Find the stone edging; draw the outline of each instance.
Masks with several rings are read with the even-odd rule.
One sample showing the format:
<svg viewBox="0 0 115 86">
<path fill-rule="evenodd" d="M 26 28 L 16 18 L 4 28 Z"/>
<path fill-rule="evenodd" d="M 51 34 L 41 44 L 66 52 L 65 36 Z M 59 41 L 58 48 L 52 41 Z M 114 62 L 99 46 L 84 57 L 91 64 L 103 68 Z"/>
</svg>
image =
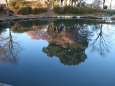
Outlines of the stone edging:
<svg viewBox="0 0 115 86">
<path fill-rule="evenodd" d="M 15 21 L 26 20 L 39 19 L 51 18 L 60 19 L 99 19 L 103 21 L 112 22 L 112 20 L 115 20 L 115 18 L 113 17 L 103 17 L 89 16 L 29 16 L 25 17 L 16 16 L 12 17 L 4 18 L 0 19 L 0 23 L 10 21 Z"/>
</svg>

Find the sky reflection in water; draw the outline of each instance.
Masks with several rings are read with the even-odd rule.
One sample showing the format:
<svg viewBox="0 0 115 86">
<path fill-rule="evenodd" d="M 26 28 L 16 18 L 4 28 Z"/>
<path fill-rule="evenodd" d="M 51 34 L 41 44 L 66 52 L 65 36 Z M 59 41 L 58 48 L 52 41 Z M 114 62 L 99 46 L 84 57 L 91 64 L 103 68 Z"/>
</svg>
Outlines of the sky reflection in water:
<svg viewBox="0 0 115 86">
<path fill-rule="evenodd" d="M 90 20 L 54 20 L 50 21 L 44 20 L 38 20 L 33 21 L 25 21 L 19 22 L 0 25 L 0 70 L 1 68 L 0 75 L 0 83 L 4 83 L 16 86 L 47 86 L 45 85 L 52 86 L 77 86 L 75 85 L 82 86 L 114 86 L 115 84 L 114 82 L 115 78 L 115 67 L 114 69 L 115 61 L 114 55 L 115 45 L 114 47 L 115 43 L 114 41 L 115 37 L 115 28 L 114 24 L 107 24 L 102 22 L 98 22 Z"/>
</svg>

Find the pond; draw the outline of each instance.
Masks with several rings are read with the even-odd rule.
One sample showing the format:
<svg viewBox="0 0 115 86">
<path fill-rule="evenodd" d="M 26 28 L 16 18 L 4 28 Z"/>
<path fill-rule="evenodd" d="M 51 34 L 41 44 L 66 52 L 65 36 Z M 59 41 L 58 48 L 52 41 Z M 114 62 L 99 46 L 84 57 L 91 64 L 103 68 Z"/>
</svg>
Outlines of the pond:
<svg viewBox="0 0 115 86">
<path fill-rule="evenodd" d="M 0 24 L 0 83 L 8 84 L 14 86 L 115 86 L 115 66 L 114 68 L 115 62 L 115 24 L 103 22 L 102 21 L 94 20 L 71 19 L 43 19 L 45 20 L 40 19 L 42 20 L 37 20 L 21 21 L 11 22 Z"/>
</svg>

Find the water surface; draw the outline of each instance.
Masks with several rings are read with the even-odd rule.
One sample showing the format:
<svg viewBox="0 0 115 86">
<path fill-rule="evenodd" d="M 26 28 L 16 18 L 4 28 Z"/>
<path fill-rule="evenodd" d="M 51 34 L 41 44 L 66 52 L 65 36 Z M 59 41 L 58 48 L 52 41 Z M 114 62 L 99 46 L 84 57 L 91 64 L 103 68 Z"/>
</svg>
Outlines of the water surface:
<svg viewBox="0 0 115 86">
<path fill-rule="evenodd" d="M 68 20 L 61 19 L 59 20 L 40 20 L 22 21 L 10 23 L 0 24 L 0 83 L 3 83 L 15 86 L 70 86 L 115 86 L 115 66 L 114 68 L 115 62 L 115 40 L 115 25 L 113 24 L 108 24 L 104 22 L 91 20 Z"/>
</svg>

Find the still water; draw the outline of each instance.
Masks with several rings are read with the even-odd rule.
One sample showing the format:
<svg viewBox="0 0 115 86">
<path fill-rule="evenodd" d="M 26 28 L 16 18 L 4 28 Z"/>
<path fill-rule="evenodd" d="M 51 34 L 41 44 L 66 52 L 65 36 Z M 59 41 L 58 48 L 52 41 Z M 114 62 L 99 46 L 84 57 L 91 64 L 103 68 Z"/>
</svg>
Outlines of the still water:
<svg viewBox="0 0 115 86">
<path fill-rule="evenodd" d="M 3 83 L 15 86 L 115 86 L 115 31 L 115 25 L 113 24 L 108 24 L 104 22 L 91 20 L 65 20 L 62 19 L 58 20 L 39 20 L 23 21 L 8 23 L 0 24 L 0 83 Z"/>
</svg>

